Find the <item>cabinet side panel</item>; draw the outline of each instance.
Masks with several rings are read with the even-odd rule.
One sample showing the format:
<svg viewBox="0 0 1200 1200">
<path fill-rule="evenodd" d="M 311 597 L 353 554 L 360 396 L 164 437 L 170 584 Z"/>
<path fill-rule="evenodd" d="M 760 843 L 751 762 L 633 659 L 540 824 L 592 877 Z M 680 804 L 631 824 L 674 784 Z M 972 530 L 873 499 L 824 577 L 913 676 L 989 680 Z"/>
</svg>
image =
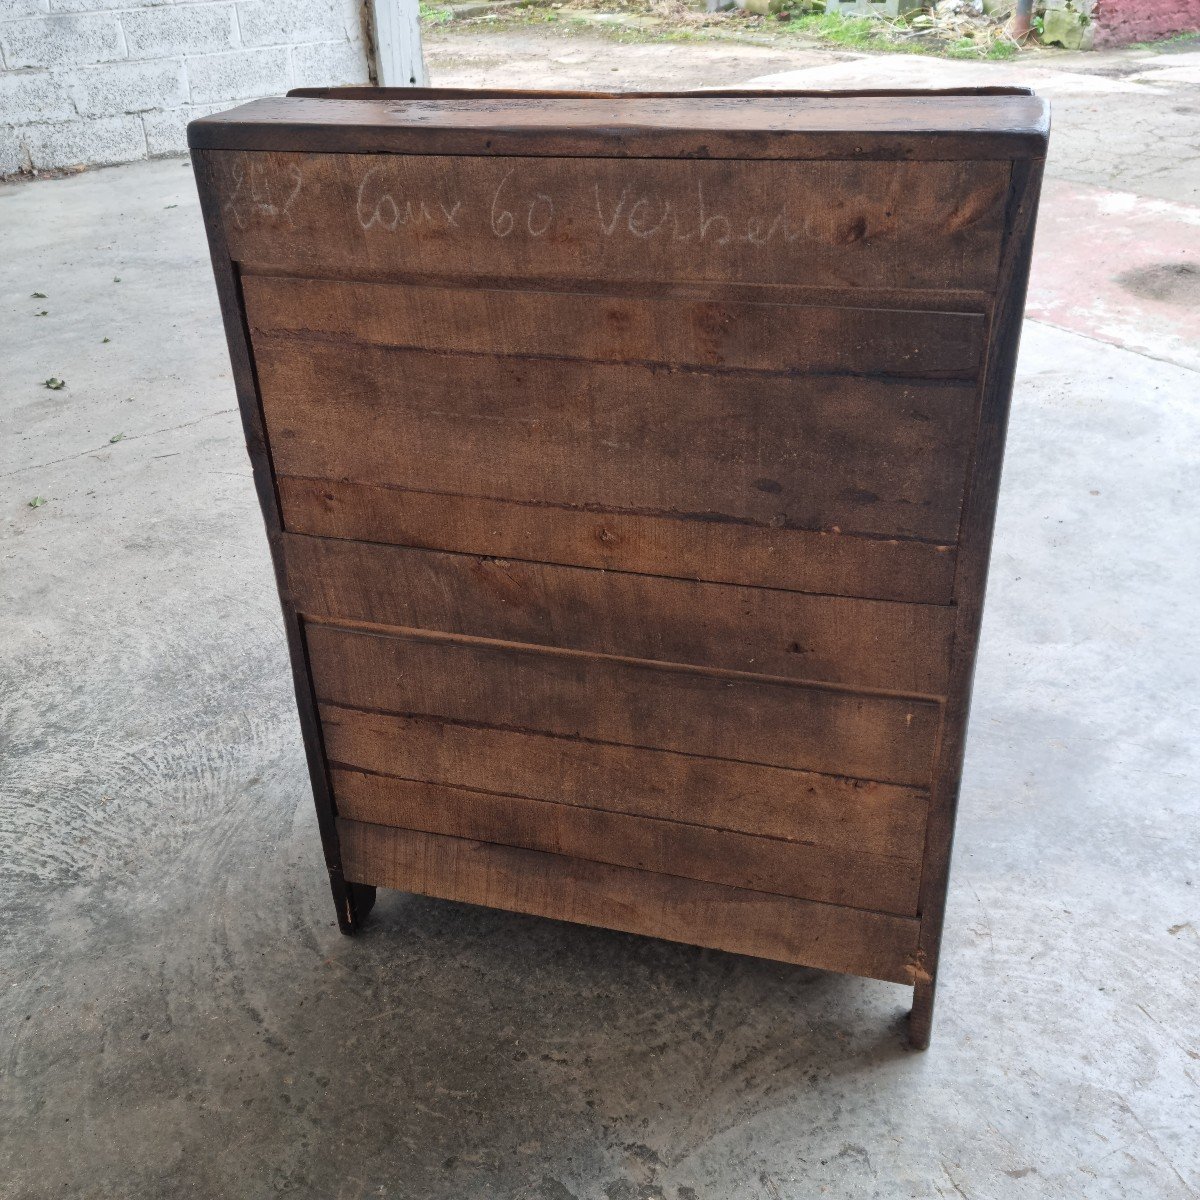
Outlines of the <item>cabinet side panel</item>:
<svg viewBox="0 0 1200 1200">
<path fill-rule="evenodd" d="M 299 716 L 325 860 L 340 926 L 350 932 L 360 920 L 356 890 L 347 885 L 343 876 L 333 803 L 302 626 L 288 593 L 281 540 L 282 521 L 267 438 L 237 265 L 231 258 L 221 188 L 213 179 L 227 175 L 226 152 L 193 149 L 191 155 L 205 224 L 248 454 L 270 549 L 282 610 Z"/>
<path fill-rule="evenodd" d="M 949 689 L 936 755 L 920 900 L 921 930 L 911 1039 L 919 1048 L 928 1045 L 931 1030 L 933 1002 L 972 687 L 998 498 L 1006 431 L 1011 404 L 1044 161 L 1036 159 L 1014 163 L 1007 203 L 1000 280 L 993 311 L 977 433 L 963 512 L 955 584 L 957 619 Z"/>
</svg>

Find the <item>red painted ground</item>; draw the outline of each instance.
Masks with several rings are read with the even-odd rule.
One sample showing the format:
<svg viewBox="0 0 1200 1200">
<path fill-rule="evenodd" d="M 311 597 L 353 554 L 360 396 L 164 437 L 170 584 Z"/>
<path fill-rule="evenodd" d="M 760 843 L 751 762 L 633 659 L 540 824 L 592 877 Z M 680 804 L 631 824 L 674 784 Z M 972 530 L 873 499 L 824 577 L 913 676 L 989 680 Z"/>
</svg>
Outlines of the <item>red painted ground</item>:
<svg viewBox="0 0 1200 1200">
<path fill-rule="evenodd" d="M 1100 188 L 1049 180 L 1044 187 L 1027 312 L 1028 317 L 1200 370 L 1200 208 Z"/>
<path fill-rule="evenodd" d="M 1101 0 L 1096 13 L 1096 46 L 1111 46 L 1162 39 L 1181 33 L 1200 31 L 1200 0 Z"/>
</svg>

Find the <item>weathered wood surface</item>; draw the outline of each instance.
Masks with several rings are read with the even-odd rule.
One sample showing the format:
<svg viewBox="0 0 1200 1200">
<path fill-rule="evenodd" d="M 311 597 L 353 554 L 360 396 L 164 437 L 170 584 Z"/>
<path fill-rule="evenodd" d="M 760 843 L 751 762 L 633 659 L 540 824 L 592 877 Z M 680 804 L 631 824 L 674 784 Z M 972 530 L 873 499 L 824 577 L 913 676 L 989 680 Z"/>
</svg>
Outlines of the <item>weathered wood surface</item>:
<svg viewBox="0 0 1200 1200">
<path fill-rule="evenodd" d="M 401 714 L 417 713 L 638 746 L 926 787 L 940 711 L 936 702 L 899 697 L 857 694 L 837 689 L 508 644 L 418 635 L 385 635 L 306 622 L 306 635 L 316 692 L 320 701 Z"/>
<path fill-rule="evenodd" d="M 981 370 L 986 321 L 982 314 L 786 303 L 621 295 L 613 289 L 604 293 L 375 284 L 246 275 L 243 279 L 249 323 L 254 334 L 326 339 L 345 338 L 355 343 L 486 356 L 527 356 L 609 363 L 769 372 L 773 376 L 839 374 L 975 381 Z M 780 357 L 780 339 L 786 340 L 786 356 Z"/>
<path fill-rule="evenodd" d="M 923 852 L 927 795 L 920 790 L 809 772 L 722 761 L 706 757 L 592 742 L 575 738 L 460 723 L 424 716 L 398 716 L 325 704 L 320 711 L 326 752 L 331 763 L 378 773 L 401 774 L 411 779 L 721 829 L 917 863 Z"/>
<path fill-rule="evenodd" d="M 328 155 L 229 153 L 214 158 L 217 188 L 233 255 L 248 274 L 275 271 L 359 280 L 391 271 L 428 271 L 463 278 L 491 275 L 525 279 L 602 278 L 610 282 L 667 279 L 687 281 L 988 290 L 994 285 L 1010 166 L 1006 163 L 759 163 L 647 160 L 634 162 L 393 155 Z"/>
<path fill-rule="evenodd" d="M 348 877 L 427 895 L 618 930 L 902 983 L 912 983 L 911 965 L 919 924 L 915 919 L 826 904 L 521 849 L 339 819 L 339 838 Z"/>
<path fill-rule="evenodd" d="M 928 1043 L 970 687 L 1047 124 L 1041 100 L 994 91 L 967 96 L 453 97 L 436 91 L 264 102 L 193 124 L 195 158 L 249 444 L 279 579 L 326 857 L 344 929 L 359 924 L 375 883 L 914 984 L 913 1043 Z"/>
<path fill-rule="evenodd" d="M 956 550 L 953 544 L 788 529 L 749 523 L 712 522 L 703 519 L 618 512 L 599 504 L 583 509 L 282 475 L 276 482 L 286 527 L 302 533 L 657 575 L 857 597 L 947 605 L 952 600 Z"/>
<path fill-rule="evenodd" d="M 1048 126 L 1048 106 L 1035 96 L 1016 94 L 911 94 L 902 98 L 886 92 L 881 95 L 802 95 L 738 96 L 521 98 L 348 100 L 266 99 L 192 122 L 188 130 L 190 146 L 229 149 L 387 152 L 407 154 L 645 156 L 673 158 L 882 159 L 922 160 L 995 159 L 1044 155 Z"/>
<path fill-rule="evenodd" d="M 724 585 L 285 534 L 284 551 L 291 599 L 302 614 L 335 622 L 344 619 L 645 659 L 908 693 L 942 695 L 948 673 L 955 614 L 950 606 L 908 605 Z"/>
<path fill-rule="evenodd" d="M 331 776 L 339 814 L 348 819 L 541 851 L 615 865 L 901 915 L 915 916 L 921 864 L 889 857 L 752 836 L 739 833 L 528 798 L 335 768 Z"/>
<path fill-rule="evenodd" d="M 425 491 L 580 507 L 598 506 L 653 516 L 690 516 L 706 521 L 744 521 L 765 526 L 919 538 L 942 543 L 956 539 L 975 399 L 974 388 L 838 377 L 718 376 L 629 365 L 531 361 L 260 339 L 255 342 L 260 387 L 277 472 L 286 475 L 387 485 Z"/>
</svg>

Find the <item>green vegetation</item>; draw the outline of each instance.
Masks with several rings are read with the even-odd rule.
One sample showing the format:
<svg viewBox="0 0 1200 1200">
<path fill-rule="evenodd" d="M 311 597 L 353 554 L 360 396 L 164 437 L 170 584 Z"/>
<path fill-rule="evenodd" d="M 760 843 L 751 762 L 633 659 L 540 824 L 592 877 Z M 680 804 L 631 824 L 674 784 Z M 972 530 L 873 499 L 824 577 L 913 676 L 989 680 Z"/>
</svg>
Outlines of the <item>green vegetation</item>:
<svg viewBox="0 0 1200 1200">
<path fill-rule="evenodd" d="M 1133 48 L 1149 50 L 1157 50 L 1175 43 L 1189 43 L 1193 42 L 1200 43 L 1200 29 L 1192 32 L 1185 32 L 1156 41 L 1133 43 Z"/>
<path fill-rule="evenodd" d="M 1021 48 L 996 25 L 981 18 L 958 24 L 941 23 L 925 12 L 894 20 L 869 17 L 850 17 L 824 12 L 822 0 L 782 0 L 779 11 L 760 16 L 739 8 L 721 13 L 706 13 L 695 0 L 526 0 L 467 20 L 463 24 L 496 28 L 512 28 L 534 24 L 554 23 L 564 30 L 585 23 L 593 35 L 604 35 L 620 42 L 691 42 L 703 40 L 736 40 L 771 45 L 789 42 L 812 46 L 827 45 L 858 52 L 893 52 L 942 55 L 950 58 L 1004 60 L 1017 56 Z M 453 17 L 449 10 L 421 4 L 422 19 L 429 25 L 442 25 Z"/>
<path fill-rule="evenodd" d="M 869 17 L 861 18 L 849 18 L 835 13 L 827 14 L 799 15 L 791 16 L 784 26 L 786 30 L 817 37 L 837 45 L 857 50 L 867 50 L 879 48 L 875 43 L 883 41 L 881 23 Z"/>
</svg>

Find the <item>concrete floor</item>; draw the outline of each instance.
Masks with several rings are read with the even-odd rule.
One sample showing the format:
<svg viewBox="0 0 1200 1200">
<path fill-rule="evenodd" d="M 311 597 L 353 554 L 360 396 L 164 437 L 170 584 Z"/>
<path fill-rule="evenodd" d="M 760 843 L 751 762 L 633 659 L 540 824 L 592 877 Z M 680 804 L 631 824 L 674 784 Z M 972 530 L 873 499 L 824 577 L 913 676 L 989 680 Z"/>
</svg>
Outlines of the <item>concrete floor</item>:
<svg viewBox="0 0 1200 1200">
<path fill-rule="evenodd" d="M 1200 894 L 1196 507 L 1200 405 L 1186 314 L 1168 346 L 1155 343 L 1155 312 L 1131 289 L 1124 322 L 1144 339 L 1134 353 L 1119 332 L 1027 323 L 974 709 L 933 1049 L 915 1055 L 902 1044 L 908 989 L 418 898 L 384 893 L 365 936 L 346 940 L 336 930 L 311 810 L 269 564 L 244 452 L 190 172 L 167 160 L 0 189 L 0 379 L 3 805 L 0 809 L 0 1198 L 306 1197 L 315 1200 L 751 1200 L 1120 1197 L 1180 1200 L 1200 1193 Z M 1152 256 L 1187 266 L 1199 168 L 1192 156 L 1147 180 L 1057 157 L 1077 186 L 1122 187 L 1136 199 L 1087 210 L 1100 246 L 1155 214 Z M 1096 164 L 1106 150 L 1059 114 L 1059 147 L 1086 143 Z M 1038 262 L 1047 289 L 1070 273 L 1063 248 Z M 1176 79 L 1159 109 L 1195 106 L 1196 86 Z M 547 49 L 506 64 L 535 78 Z M 1123 106 L 1109 120 L 1114 161 L 1121 156 Z"/>
</svg>

